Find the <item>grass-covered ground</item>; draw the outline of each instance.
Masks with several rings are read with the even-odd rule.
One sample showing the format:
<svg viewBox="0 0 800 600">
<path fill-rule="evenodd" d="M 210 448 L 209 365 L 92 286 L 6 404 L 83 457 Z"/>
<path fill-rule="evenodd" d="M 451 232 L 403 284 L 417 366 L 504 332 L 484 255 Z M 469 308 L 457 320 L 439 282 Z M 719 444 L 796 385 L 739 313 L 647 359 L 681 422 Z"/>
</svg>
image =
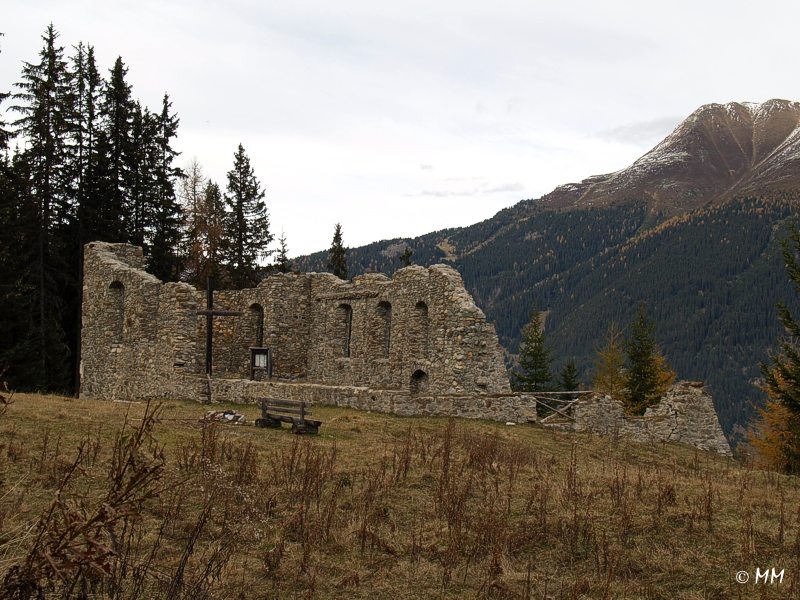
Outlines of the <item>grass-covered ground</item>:
<svg viewBox="0 0 800 600">
<path fill-rule="evenodd" d="M 17 394 L 0 420 L 0 597 L 229 598 L 748 598 L 800 598 L 800 480 L 750 469 L 727 459 L 675 445 L 641 445 L 615 439 L 479 421 L 395 417 L 320 406 L 314 412 L 324 423 L 317 437 L 299 437 L 283 431 L 200 423 L 207 406 L 180 402 L 163 402 L 152 421 L 146 403 L 119 403 Z M 755 568 L 784 570 L 782 582 L 755 582 Z M 259 411 L 253 406 L 235 406 L 252 421 Z M 736 583 L 738 571 L 747 571 L 749 583 Z"/>
</svg>

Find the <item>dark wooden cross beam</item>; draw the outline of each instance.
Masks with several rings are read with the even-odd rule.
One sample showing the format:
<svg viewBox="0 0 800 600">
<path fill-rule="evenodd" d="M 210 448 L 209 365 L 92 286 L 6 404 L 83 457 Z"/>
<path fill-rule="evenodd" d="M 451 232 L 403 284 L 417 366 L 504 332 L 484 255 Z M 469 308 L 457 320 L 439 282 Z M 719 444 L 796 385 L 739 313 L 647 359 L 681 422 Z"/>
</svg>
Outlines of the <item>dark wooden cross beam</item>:
<svg viewBox="0 0 800 600">
<path fill-rule="evenodd" d="M 244 313 L 240 311 L 215 310 L 213 307 L 213 289 L 210 277 L 207 277 L 206 295 L 207 301 L 205 310 L 198 310 L 197 315 L 206 315 L 206 374 L 210 376 L 212 374 L 213 362 L 213 317 L 240 316 Z"/>
</svg>

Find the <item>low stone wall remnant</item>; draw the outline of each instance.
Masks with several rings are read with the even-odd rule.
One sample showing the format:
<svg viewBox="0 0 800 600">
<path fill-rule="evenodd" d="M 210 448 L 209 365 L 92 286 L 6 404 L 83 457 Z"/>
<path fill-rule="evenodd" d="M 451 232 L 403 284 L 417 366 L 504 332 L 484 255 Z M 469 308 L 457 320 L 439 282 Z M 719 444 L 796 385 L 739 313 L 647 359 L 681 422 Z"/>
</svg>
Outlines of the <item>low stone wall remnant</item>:
<svg viewBox="0 0 800 600">
<path fill-rule="evenodd" d="M 552 426 L 577 431 L 589 431 L 604 435 L 620 436 L 642 442 L 679 442 L 728 456 L 732 455 L 731 448 L 721 428 L 712 398 L 704 388 L 702 382 L 681 381 L 672 386 L 658 404 L 648 408 L 643 416 L 632 416 L 625 413 L 623 403 L 606 395 L 597 393 L 583 397 L 574 404 L 572 410 L 574 421 L 560 420 Z"/>
</svg>

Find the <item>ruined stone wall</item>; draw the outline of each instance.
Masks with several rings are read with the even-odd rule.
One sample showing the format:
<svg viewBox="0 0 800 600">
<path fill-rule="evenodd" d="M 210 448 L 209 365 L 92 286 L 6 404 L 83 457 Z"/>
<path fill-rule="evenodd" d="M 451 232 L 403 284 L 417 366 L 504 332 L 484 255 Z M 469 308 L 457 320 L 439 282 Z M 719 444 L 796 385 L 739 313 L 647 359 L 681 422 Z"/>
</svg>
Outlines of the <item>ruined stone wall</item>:
<svg viewBox="0 0 800 600">
<path fill-rule="evenodd" d="M 242 316 L 215 318 L 213 324 L 213 353 L 214 373 L 221 377 L 245 377 L 249 375 L 250 347 L 270 347 L 273 351 L 273 376 L 280 379 L 301 379 L 306 376 L 309 347 L 310 317 L 310 274 L 275 274 L 262 281 L 257 288 L 215 291 L 214 296 L 214 308 L 222 310 L 242 311 Z M 201 366 L 205 362 L 206 319 L 202 317 L 197 320 L 197 352 L 196 359 Z M 197 303 L 204 307 L 206 302 L 205 291 L 196 291 Z"/>
<path fill-rule="evenodd" d="M 658 404 L 647 409 L 643 416 L 631 416 L 625 414 L 622 402 L 601 394 L 594 394 L 577 402 L 573 407 L 574 424 L 564 426 L 577 431 L 591 431 L 605 435 L 617 435 L 640 441 L 678 442 L 730 456 L 731 450 L 720 425 L 711 397 L 703 388 L 702 383 L 683 381 L 672 386 Z"/>
<path fill-rule="evenodd" d="M 165 284 L 142 270 L 144 262 L 141 248 L 128 245 L 91 242 L 85 248 L 81 341 L 81 396 L 110 398 L 186 397 L 180 384 L 183 374 L 197 371 L 195 319 L 196 303 L 194 289 L 186 284 L 172 283 Z"/>
<path fill-rule="evenodd" d="M 404 390 L 377 390 L 362 386 L 339 386 L 302 382 L 254 381 L 242 379 L 214 379 L 212 383 L 212 396 L 215 402 L 254 403 L 258 397 L 270 397 L 398 415 L 403 416 L 440 416 L 482 419 L 519 424 L 536 422 L 535 400 L 528 395 L 512 393 L 505 394 L 416 396 Z"/>
<path fill-rule="evenodd" d="M 416 395 L 510 392 L 500 348 L 494 329 L 465 290 L 460 275 L 450 267 L 437 265 L 429 268 L 411 267 L 399 270 L 392 279 L 380 274 L 366 274 L 347 282 L 325 273 L 274 275 L 266 278 L 256 289 L 215 292 L 215 309 L 243 311 L 243 317 L 225 317 L 214 320 L 214 370 L 221 377 L 247 377 L 249 366 L 249 348 L 262 339 L 262 345 L 272 348 L 274 378 L 341 385 L 413 391 Z M 197 321 L 196 363 L 203 364 L 205 352 L 205 318 Z M 204 292 L 197 291 L 197 303 L 204 304 Z"/>
<path fill-rule="evenodd" d="M 415 266 L 399 270 L 392 279 L 377 274 L 363 275 L 348 283 L 328 274 L 278 274 L 266 278 L 256 289 L 216 291 L 213 308 L 243 312 L 239 317 L 214 317 L 214 377 L 248 378 L 250 346 L 264 346 L 272 349 L 274 379 L 402 391 L 417 396 L 487 394 L 509 394 L 510 390 L 496 333 L 467 292 L 457 271 L 443 264 L 426 268 Z M 142 270 L 145 263 L 140 248 L 124 244 L 95 243 L 85 247 L 84 340 L 85 395 L 108 393 L 124 384 L 139 389 L 140 398 L 179 386 L 175 373 L 202 373 L 205 367 L 205 318 L 194 311 L 205 306 L 205 292 L 184 284 L 164 284 Z"/>
<path fill-rule="evenodd" d="M 428 268 L 413 266 L 398 270 L 392 279 L 380 274 L 365 274 L 348 283 L 326 274 L 316 274 L 312 279 L 311 295 L 314 305 L 310 344 L 315 351 L 309 355 L 308 380 L 318 382 L 338 382 L 342 385 L 366 385 L 374 389 L 395 389 L 408 390 L 417 395 L 481 393 L 506 393 L 510 391 L 500 348 L 494 329 L 466 291 L 459 273 L 446 265 L 435 265 Z"/>
<path fill-rule="evenodd" d="M 520 423 L 535 421 L 535 399 L 510 392 L 496 333 L 464 288 L 460 275 L 450 267 L 437 265 L 428 268 L 413 266 L 399 270 L 392 279 L 376 274 L 363 275 L 348 283 L 328 274 L 292 274 L 267 277 L 257 288 L 215 293 L 215 309 L 243 311 L 242 317 L 214 318 L 214 355 L 215 377 L 210 384 L 213 401 L 248 402 L 261 395 L 403 415 L 457 416 Z M 93 242 L 85 246 L 81 372 L 81 396 L 101 398 L 164 398 L 200 400 L 206 398 L 205 359 L 205 318 L 195 312 L 206 305 L 204 292 L 182 283 L 163 283 L 144 271 L 142 249 L 130 245 Z M 640 441 L 676 441 L 728 455 L 731 451 L 719 424 L 711 397 L 697 383 L 681 382 L 672 387 L 659 404 L 648 409 L 643 417 L 626 416 L 621 403 L 598 393 L 574 404 L 574 422 L 559 424 L 564 428 L 625 436 Z M 274 380 L 249 382 L 249 347 L 257 345 L 273 348 Z"/>
</svg>

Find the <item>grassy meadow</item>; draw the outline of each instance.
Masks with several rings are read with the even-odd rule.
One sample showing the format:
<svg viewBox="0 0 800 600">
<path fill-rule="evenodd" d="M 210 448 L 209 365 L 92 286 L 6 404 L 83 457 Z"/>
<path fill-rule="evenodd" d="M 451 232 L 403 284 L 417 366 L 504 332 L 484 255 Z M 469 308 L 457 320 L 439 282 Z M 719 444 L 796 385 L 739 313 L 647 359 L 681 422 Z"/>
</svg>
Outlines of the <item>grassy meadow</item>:
<svg viewBox="0 0 800 600">
<path fill-rule="evenodd" d="M 208 407 L 188 402 L 118 403 L 16 393 L 0 419 L 0 598 L 372 598 L 667 599 L 800 598 L 800 481 L 678 445 L 643 445 L 616 439 L 480 421 L 398 417 L 327 407 L 313 410 L 323 422 L 319 436 L 293 436 L 289 431 L 201 422 Z M 253 422 L 257 407 L 214 405 L 213 409 L 236 408 Z M 774 569 L 783 579 L 756 581 L 756 570 Z M 746 584 L 736 582 L 741 570 L 750 578 Z"/>
</svg>

